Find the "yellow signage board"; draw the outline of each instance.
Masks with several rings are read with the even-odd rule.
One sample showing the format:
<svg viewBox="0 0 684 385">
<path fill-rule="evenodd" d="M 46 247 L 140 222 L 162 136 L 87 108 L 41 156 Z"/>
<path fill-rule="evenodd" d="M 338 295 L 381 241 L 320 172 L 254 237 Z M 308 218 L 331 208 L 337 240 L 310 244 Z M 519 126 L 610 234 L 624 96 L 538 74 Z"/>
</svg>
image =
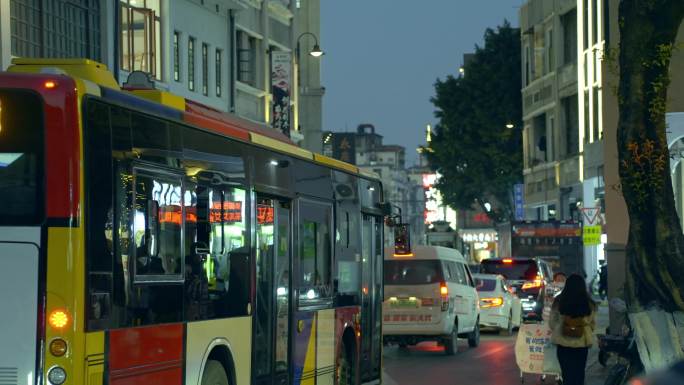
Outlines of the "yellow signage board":
<svg viewBox="0 0 684 385">
<path fill-rule="evenodd" d="M 600 225 L 595 225 L 591 226 L 583 226 L 583 244 L 586 246 L 593 246 L 601 244 L 601 238 L 602 230 Z"/>
</svg>

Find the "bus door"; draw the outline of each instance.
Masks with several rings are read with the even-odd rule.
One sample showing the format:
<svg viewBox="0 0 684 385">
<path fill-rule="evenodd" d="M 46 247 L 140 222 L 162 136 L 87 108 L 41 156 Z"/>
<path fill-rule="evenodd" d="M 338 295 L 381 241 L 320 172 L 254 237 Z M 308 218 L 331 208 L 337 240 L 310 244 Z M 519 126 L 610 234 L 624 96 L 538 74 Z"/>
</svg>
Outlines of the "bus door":
<svg viewBox="0 0 684 385">
<path fill-rule="evenodd" d="M 362 268 L 363 276 L 361 331 L 362 335 L 361 370 L 362 383 L 380 379 L 382 347 L 382 313 L 383 289 L 383 222 L 381 217 L 368 215 L 364 215 L 362 232 Z"/>
<path fill-rule="evenodd" d="M 291 300 L 290 279 L 291 215 L 290 202 L 264 197 L 257 197 L 256 256 L 256 288 L 253 368 L 256 385 L 282 385 L 289 384 L 290 374 L 290 308 Z"/>
</svg>

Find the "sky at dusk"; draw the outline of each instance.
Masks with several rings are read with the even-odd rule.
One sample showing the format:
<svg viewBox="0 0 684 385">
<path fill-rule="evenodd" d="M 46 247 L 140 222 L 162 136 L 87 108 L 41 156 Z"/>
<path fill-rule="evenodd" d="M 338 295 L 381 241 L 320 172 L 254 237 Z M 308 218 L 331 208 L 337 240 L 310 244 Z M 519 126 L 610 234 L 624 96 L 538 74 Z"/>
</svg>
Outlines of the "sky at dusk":
<svg viewBox="0 0 684 385">
<path fill-rule="evenodd" d="M 463 54 L 473 52 L 476 44 L 481 45 L 485 29 L 502 24 L 505 18 L 518 27 L 518 12 L 523 0 L 321 0 L 321 46 L 325 52 L 322 65 L 322 81 L 326 91 L 323 101 L 323 131 L 354 131 L 359 123 L 370 123 L 375 125 L 377 133 L 384 135 L 384 144 L 399 144 L 407 148 L 407 165 L 412 165 L 417 159 L 415 148 L 424 143 L 426 123 L 435 124 L 434 107 L 430 101 L 434 93 L 433 84 L 437 78 L 444 79 L 448 74 L 456 75 L 462 63 Z"/>
</svg>

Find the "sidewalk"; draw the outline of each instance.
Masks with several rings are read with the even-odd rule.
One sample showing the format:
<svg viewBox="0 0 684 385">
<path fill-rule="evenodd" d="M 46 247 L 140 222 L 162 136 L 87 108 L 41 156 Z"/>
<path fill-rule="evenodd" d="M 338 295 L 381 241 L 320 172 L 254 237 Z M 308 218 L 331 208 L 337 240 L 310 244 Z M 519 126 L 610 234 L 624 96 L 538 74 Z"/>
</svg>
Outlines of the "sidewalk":
<svg viewBox="0 0 684 385">
<path fill-rule="evenodd" d="M 609 367 L 604 368 L 598 361 L 598 354 L 599 350 L 597 345 L 595 345 L 590 349 L 587 363 L 586 376 L 586 385 L 603 385 L 609 370 Z M 599 309 L 597 315 L 597 319 L 596 334 L 604 334 L 609 324 L 608 306 L 604 303 L 599 306 Z"/>
</svg>

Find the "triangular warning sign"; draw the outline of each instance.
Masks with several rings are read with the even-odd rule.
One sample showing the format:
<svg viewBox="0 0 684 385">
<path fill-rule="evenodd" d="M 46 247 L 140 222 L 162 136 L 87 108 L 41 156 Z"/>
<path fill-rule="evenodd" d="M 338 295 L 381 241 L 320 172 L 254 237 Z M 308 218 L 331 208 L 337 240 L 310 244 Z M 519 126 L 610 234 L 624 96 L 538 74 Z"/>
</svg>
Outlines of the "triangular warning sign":
<svg viewBox="0 0 684 385">
<path fill-rule="evenodd" d="M 582 208 L 583 220 L 583 224 L 586 226 L 594 225 L 598 223 L 598 221 L 600 213 L 600 208 L 596 207 L 592 208 Z"/>
</svg>

